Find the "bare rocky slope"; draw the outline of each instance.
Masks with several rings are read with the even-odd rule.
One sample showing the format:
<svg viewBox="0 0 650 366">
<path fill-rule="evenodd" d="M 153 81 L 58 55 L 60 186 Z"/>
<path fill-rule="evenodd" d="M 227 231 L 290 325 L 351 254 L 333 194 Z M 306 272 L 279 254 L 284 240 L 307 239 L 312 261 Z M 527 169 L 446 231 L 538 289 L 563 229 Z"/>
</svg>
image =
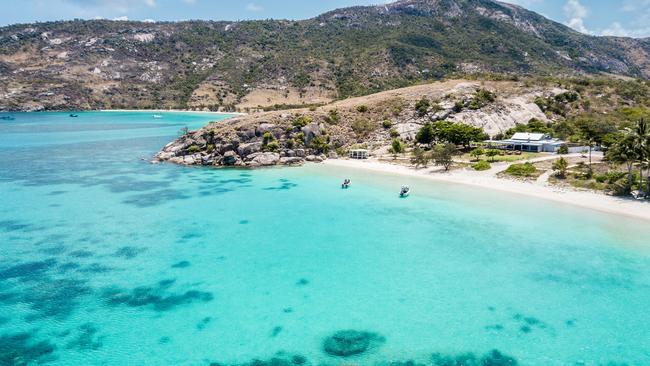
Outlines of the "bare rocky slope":
<svg viewBox="0 0 650 366">
<path fill-rule="evenodd" d="M 490 135 L 495 135 L 503 132 L 519 123 L 526 123 L 533 118 L 543 121 L 548 121 L 547 115 L 533 101 L 539 97 L 551 97 L 564 91 L 562 89 L 527 86 L 523 83 L 513 82 L 485 82 L 461 80 L 453 80 L 387 91 L 367 96 L 335 102 L 322 107 L 260 113 L 212 123 L 196 131 L 192 131 L 169 144 L 155 157 L 154 161 L 165 161 L 188 165 L 231 166 L 255 167 L 282 164 L 299 164 L 305 161 L 320 161 L 344 152 L 353 147 L 361 147 L 380 152 L 397 136 L 406 141 L 412 140 L 421 126 L 428 122 L 446 120 L 480 127 Z M 481 105 L 474 105 L 477 92 L 486 90 L 496 95 L 494 101 Z M 425 110 L 416 110 L 416 103 L 424 98 L 432 102 Z"/>
<path fill-rule="evenodd" d="M 339 9 L 308 20 L 296 21 L 275 20 L 234 22 L 204 21 L 147 23 L 98 20 L 57 22 L 15 25 L 0 28 L 0 110 L 42 110 L 132 108 L 182 108 L 242 111 L 316 104 L 447 78 L 473 74 L 494 73 L 511 77 L 526 75 L 579 75 L 607 73 L 647 79 L 650 75 L 650 40 L 583 35 L 524 8 L 491 0 L 402 0 L 390 4 Z"/>
</svg>

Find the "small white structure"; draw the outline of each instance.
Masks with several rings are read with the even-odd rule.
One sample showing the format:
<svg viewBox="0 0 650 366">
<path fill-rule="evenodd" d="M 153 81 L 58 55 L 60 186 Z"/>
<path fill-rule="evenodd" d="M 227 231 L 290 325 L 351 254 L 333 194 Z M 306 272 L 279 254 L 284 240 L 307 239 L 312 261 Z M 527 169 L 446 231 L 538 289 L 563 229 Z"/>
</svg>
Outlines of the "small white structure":
<svg viewBox="0 0 650 366">
<path fill-rule="evenodd" d="M 492 140 L 486 141 L 488 145 L 508 150 L 531 152 L 557 152 L 562 145 L 567 145 L 567 142 L 557 139 L 555 139 L 548 135 L 541 133 L 536 133 L 520 132 L 514 134 L 511 138 L 504 140 Z"/>
<path fill-rule="evenodd" d="M 349 151 L 349 157 L 353 159 L 367 159 L 368 157 L 368 150 L 362 149 L 354 149 Z"/>
</svg>

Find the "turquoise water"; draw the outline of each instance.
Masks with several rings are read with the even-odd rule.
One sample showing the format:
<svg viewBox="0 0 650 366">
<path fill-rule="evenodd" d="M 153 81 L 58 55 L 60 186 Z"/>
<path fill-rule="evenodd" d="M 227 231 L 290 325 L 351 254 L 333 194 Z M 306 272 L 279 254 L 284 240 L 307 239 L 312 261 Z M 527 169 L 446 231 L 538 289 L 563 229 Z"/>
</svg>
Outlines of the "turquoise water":
<svg viewBox="0 0 650 366">
<path fill-rule="evenodd" d="M 363 365 L 410 360 L 428 365 L 513 365 L 494 357 L 481 363 L 446 363 L 440 359 L 470 353 L 479 359 L 496 349 L 523 365 L 650 365 L 650 229 L 647 223 L 529 198 L 474 188 L 319 166 L 242 171 L 152 165 L 142 161 L 170 141 L 182 126 L 195 128 L 217 117 L 213 115 L 164 113 L 164 119 L 154 120 L 149 113 L 81 113 L 77 119 L 62 113 L 14 114 L 15 120 L 0 123 L 0 365 L 43 363 L 53 365 L 181 365 L 236 364 L 302 355 L 311 365 Z M 345 359 L 324 354 L 323 338 L 344 329 L 375 332 L 384 340 L 363 354 Z M 399 186 L 406 183 L 415 189 L 408 199 L 396 198 Z M 353 187 L 342 191 L 339 184 L 344 177 L 352 177 Z"/>
</svg>

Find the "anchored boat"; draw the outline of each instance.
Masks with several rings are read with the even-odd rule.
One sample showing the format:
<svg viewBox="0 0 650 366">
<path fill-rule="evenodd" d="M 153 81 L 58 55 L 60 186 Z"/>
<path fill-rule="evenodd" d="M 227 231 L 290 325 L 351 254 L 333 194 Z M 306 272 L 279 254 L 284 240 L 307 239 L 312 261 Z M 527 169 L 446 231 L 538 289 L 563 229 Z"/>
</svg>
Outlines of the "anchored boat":
<svg viewBox="0 0 650 366">
<path fill-rule="evenodd" d="M 409 196 L 411 191 L 410 187 L 406 186 L 402 186 L 400 192 L 400 197 L 405 198 Z"/>
<path fill-rule="evenodd" d="M 349 179 L 345 179 L 341 186 L 341 188 L 345 189 L 349 188 L 349 187 L 351 184 L 351 180 Z"/>
</svg>

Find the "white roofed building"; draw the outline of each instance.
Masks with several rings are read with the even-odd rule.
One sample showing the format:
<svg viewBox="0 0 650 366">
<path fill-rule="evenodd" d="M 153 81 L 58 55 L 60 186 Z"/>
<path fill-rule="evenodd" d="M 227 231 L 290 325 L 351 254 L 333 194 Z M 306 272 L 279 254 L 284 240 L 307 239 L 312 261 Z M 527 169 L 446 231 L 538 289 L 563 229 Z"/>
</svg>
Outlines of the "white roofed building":
<svg viewBox="0 0 650 366">
<path fill-rule="evenodd" d="M 566 145 L 568 142 L 553 138 L 549 135 L 541 133 L 517 132 L 511 138 L 503 140 L 487 140 L 488 146 L 495 146 L 503 149 L 510 150 L 530 152 L 549 152 L 553 153 L 558 151 L 562 145 Z"/>
</svg>

